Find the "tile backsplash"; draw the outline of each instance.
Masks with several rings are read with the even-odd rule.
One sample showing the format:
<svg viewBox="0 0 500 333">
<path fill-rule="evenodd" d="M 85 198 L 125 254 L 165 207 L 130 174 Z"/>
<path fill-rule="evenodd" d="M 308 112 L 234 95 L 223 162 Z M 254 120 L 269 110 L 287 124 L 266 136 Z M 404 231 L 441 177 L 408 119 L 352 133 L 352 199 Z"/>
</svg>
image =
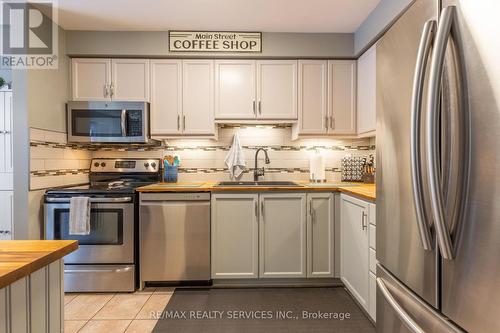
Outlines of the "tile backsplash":
<svg viewBox="0 0 500 333">
<path fill-rule="evenodd" d="M 291 128 L 287 126 L 230 126 L 220 128 L 218 140 L 202 139 L 172 139 L 156 145 L 130 145 L 126 146 L 106 145 L 100 146 L 80 144 L 67 144 L 66 134 L 35 129 L 31 129 L 31 190 L 60 186 L 87 183 L 91 158 L 160 158 L 166 154 L 174 154 L 180 157 L 179 181 L 229 180 L 229 175 L 224 160 L 231 146 L 234 134 L 238 132 L 245 156 L 247 168 L 241 179 L 246 180 L 252 179 L 255 150 L 260 147 L 267 148 L 271 164 L 264 165 L 264 154 L 259 155 L 258 167 L 265 166 L 266 172 L 264 179 L 273 180 L 307 180 L 309 176 L 309 154 L 316 149 L 320 149 L 325 158 L 327 180 L 337 182 L 341 180 L 341 160 L 345 155 L 364 156 L 375 154 L 375 138 L 354 139 L 310 138 L 291 141 Z"/>
</svg>

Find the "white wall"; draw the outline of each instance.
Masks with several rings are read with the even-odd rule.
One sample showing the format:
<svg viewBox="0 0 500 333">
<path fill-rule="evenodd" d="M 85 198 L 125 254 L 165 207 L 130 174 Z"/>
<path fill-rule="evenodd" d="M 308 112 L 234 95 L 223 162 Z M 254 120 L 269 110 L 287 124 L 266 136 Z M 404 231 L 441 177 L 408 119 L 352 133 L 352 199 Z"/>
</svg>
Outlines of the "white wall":
<svg viewBox="0 0 500 333">
<path fill-rule="evenodd" d="M 381 0 L 380 2 L 374 10 L 360 26 L 354 34 L 354 54 L 359 55 L 366 47 L 373 40 L 396 18 L 397 18 L 402 11 L 416 0 Z"/>
</svg>

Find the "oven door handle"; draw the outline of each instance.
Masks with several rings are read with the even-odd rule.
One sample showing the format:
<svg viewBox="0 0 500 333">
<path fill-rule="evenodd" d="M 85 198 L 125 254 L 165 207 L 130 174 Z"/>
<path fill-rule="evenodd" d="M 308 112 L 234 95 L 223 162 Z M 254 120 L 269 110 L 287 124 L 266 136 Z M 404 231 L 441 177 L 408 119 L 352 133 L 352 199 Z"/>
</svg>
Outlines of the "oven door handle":
<svg viewBox="0 0 500 333">
<path fill-rule="evenodd" d="M 93 203 L 117 203 L 130 202 L 132 201 L 132 197 L 120 197 L 116 198 L 90 198 L 90 202 Z M 70 202 L 69 198 L 46 198 L 46 202 L 53 203 L 68 203 Z"/>
</svg>

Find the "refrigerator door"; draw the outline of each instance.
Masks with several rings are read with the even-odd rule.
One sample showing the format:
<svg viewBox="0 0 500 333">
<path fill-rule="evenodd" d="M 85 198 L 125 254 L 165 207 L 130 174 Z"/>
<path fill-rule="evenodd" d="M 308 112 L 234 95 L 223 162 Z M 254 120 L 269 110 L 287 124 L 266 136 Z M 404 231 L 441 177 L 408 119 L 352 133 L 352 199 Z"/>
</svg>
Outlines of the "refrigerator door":
<svg viewBox="0 0 500 333">
<path fill-rule="evenodd" d="M 429 306 L 407 288 L 399 282 L 386 270 L 378 265 L 377 270 L 377 332 L 382 333 L 424 333 L 428 332 L 439 333 L 463 333 L 463 331 L 449 322 L 446 318 L 439 314 L 436 310 Z"/>
<path fill-rule="evenodd" d="M 454 5 L 457 10 L 456 23 L 460 30 L 462 39 L 453 42 L 463 44 L 467 91 L 470 116 L 470 157 L 468 201 L 464 222 L 451 232 L 452 247 L 454 256 L 453 260 L 442 260 L 442 312 L 448 317 L 467 331 L 478 333 L 500 332 L 500 210 L 500 176 L 498 169 L 500 162 L 500 64 L 498 60 L 500 52 L 500 41 L 498 34 L 500 27 L 498 16 L 500 12 L 500 2 L 496 0 L 473 1 L 467 0 L 442 0 L 443 8 Z M 447 72 L 451 66 L 445 66 Z M 453 227 L 448 225 L 448 232 Z"/>
<path fill-rule="evenodd" d="M 429 229 L 429 234 L 432 235 L 428 198 L 426 198 L 426 181 L 419 182 L 425 187 L 418 192 L 423 193 L 423 221 L 417 219 L 416 207 L 413 195 L 412 176 L 412 160 L 410 154 L 413 82 L 421 36 L 427 21 L 437 21 L 438 9 L 438 2 L 433 0 L 421 0 L 415 2 L 399 19 L 381 39 L 377 45 L 377 147 L 377 238 L 377 260 L 388 270 L 409 288 L 434 307 L 438 308 L 437 269 L 438 260 L 434 236 L 430 240 L 430 250 L 424 250 L 422 239 L 422 226 Z M 423 150 L 416 159 L 420 163 L 422 178 L 427 173 Z M 423 109 L 419 128 L 423 131 L 426 110 Z M 420 142 L 421 148 L 426 146 Z M 427 99 L 422 95 L 423 102 Z"/>
</svg>

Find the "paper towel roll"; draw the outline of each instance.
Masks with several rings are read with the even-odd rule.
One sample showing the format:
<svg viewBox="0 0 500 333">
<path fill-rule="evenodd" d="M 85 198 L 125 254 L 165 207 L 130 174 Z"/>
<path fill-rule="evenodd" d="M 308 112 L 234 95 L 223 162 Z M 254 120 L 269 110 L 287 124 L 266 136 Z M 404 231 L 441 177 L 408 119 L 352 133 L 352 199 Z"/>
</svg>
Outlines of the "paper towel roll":
<svg viewBox="0 0 500 333">
<path fill-rule="evenodd" d="M 316 150 L 310 157 L 310 166 L 309 164 L 310 172 L 310 180 L 315 181 L 325 181 L 325 165 L 324 158 L 320 151 Z"/>
</svg>

